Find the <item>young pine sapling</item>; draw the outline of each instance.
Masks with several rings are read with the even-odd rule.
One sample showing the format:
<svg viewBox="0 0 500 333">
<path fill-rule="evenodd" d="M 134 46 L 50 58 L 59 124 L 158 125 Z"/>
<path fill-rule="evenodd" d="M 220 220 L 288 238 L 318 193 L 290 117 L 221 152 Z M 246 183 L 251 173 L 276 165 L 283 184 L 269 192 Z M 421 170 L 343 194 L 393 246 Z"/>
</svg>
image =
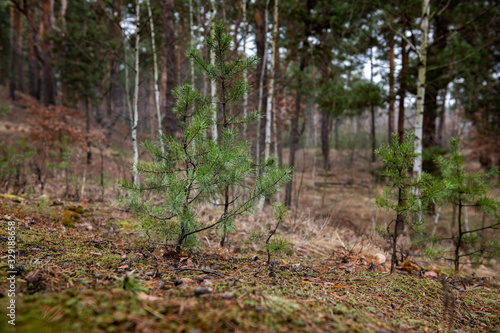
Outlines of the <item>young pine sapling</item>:
<svg viewBox="0 0 500 333">
<path fill-rule="evenodd" d="M 269 196 L 277 192 L 290 178 L 290 168 L 279 168 L 275 159 L 269 159 L 261 165 L 256 165 L 251 156 L 249 143 L 239 139 L 238 126 L 258 119 L 257 113 L 253 113 L 247 117 L 242 117 L 237 109 L 237 103 L 250 89 L 249 85 L 241 79 L 242 73 L 253 67 L 257 58 L 228 60 L 226 55 L 231 49 L 231 37 L 225 33 L 224 25 L 216 25 L 213 38 L 207 38 L 205 45 L 216 54 L 214 66 L 202 59 L 198 51 L 192 49 L 188 54 L 205 75 L 216 81 L 217 91 L 217 101 L 212 101 L 196 92 L 192 86 L 184 85 L 175 89 L 173 93 L 177 101 L 174 111 L 181 124 L 182 133 L 176 137 L 163 136 L 160 143 L 144 142 L 143 146 L 152 157 L 152 162 L 138 162 L 137 169 L 144 181 L 139 186 L 123 180 L 122 185 L 129 193 L 126 203 L 140 219 L 148 235 L 152 234 L 163 241 L 165 245 L 173 244 L 179 252 L 182 247 L 190 247 L 196 245 L 196 233 L 216 227 L 222 227 L 223 244 L 228 233 L 234 225 L 235 218 L 252 210 L 256 199 L 263 195 Z M 198 217 L 195 209 L 210 202 L 216 197 L 222 198 L 220 215 L 210 222 L 203 223 Z M 217 106 L 221 107 L 222 117 L 221 129 L 217 140 L 210 139 L 208 134 L 214 123 L 213 115 Z M 246 199 L 242 199 L 242 186 L 244 178 L 255 178 L 252 186 L 248 187 Z M 230 113 L 228 104 L 234 104 Z"/>
<path fill-rule="evenodd" d="M 418 232 L 418 228 L 423 228 L 423 224 L 417 223 L 412 225 L 410 217 L 416 214 L 422 214 L 421 210 L 428 206 L 429 202 L 434 201 L 443 189 L 443 184 L 433 179 L 431 175 L 423 172 L 419 178 L 413 179 L 410 172 L 415 158 L 413 133 L 407 132 L 403 138 L 403 142 L 399 142 L 398 134 L 393 132 L 390 145 L 386 143 L 375 152 L 380 156 L 384 164 L 382 175 L 388 178 L 388 186 L 384 191 L 381 197 L 376 198 L 377 205 L 381 208 L 394 211 L 396 214 L 396 219 L 392 221 L 382 233 L 390 240 L 392 250 L 391 261 L 391 273 L 393 273 L 397 260 L 397 245 L 398 239 L 405 229 L 405 225 L 409 225 L 413 230 Z M 418 197 L 414 195 L 412 189 L 417 186 L 420 189 Z M 392 223 L 394 226 L 392 232 L 390 230 Z"/>
<path fill-rule="evenodd" d="M 269 231 L 269 235 L 266 240 L 266 244 L 265 246 L 267 251 L 268 261 L 269 266 L 271 262 L 271 252 L 279 252 L 288 249 L 288 242 L 281 238 L 270 240 L 274 235 L 279 227 L 280 223 L 283 221 L 284 217 L 288 212 L 288 210 L 284 204 L 280 203 L 281 204 L 277 204 L 272 208 L 274 208 L 273 217 L 275 217 L 277 222 L 275 228 Z"/>
<path fill-rule="evenodd" d="M 464 159 L 459 150 L 459 140 L 453 137 L 450 141 L 450 158 L 445 158 L 439 155 L 435 160 L 441 167 L 441 172 L 447 185 L 447 190 L 445 193 L 445 200 L 453 205 L 456 212 L 457 224 L 457 230 L 453 230 L 454 257 L 450 260 L 454 262 L 454 269 L 455 273 L 459 273 L 460 265 L 460 258 L 465 257 L 487 258 L 500 255 L 500 244 L 497 240 L 484 238 L 478 233 L 481 231 L 500 228 L 500 201 L 488 197 L 488 193 L 491 187 L 491 178 L 499 173 L 497 168 L 486 172 L 469 173 L 464 169 Z M 491 216 L 495 219 L 488 225 L 484 225 L 475 229 L 470 230 L 466 230 L 464 223 L 464 211 L 466 207 L 473 207 L 477 209 L 487 216 Z"/>
</svg>

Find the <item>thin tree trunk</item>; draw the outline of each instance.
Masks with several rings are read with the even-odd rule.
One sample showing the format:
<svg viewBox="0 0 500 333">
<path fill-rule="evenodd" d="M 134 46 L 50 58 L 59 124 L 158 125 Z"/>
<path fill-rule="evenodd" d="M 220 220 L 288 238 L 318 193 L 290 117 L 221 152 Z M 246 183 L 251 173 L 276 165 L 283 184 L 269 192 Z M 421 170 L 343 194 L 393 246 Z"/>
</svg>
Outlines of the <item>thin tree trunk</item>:
<svg viewBox="0 0 500 333">
<path fill-rule="evenodd" d="M 150 23 L 151 37 L 152 50 L 153 54 L 153 69 L 154 91 L 154 97 L 157 116 L 158 124 L 158 134 L 160 141 L 163 134 L 161 117 L 160 100 L 160 94 L 158 82 L 158 66 L 156 50 L 155 39 L 155 31 L 152 13 L 151 7 L 150 0 L 146 1 Z M 164 146 L 165 145 L 161 144 L 161 149 L 164 153 Z"/>
<path fill-rule="evenodd" d="M 394 48 L 395 44 L 393 36 L 390 43 L 389 56 L 389 94 L 388 117 L 388 139 L 389 145 L 391 142 L 391 138 L 394 131 L 395 103 L 395 83 L 394 74 L 395 70 L 394 53 Z"/>
<path fill-rule="evenodd" d="M 175 48 L 174 45 L 176 44 L 175 33 L 174 0 L 164 0 L 164 13 L 165 35 L 166 42 L 165 45 L 165 51 L 166 71 L 167 75 L 166 82 L 166 108 L 164 116 L 166 120 L 161 122 L 165 127 L 166 132 L 169 134 L 174 134 L 177 130 L 177 119 L 173 112 L 176 102 L 172 94 L 172 90 L 177 86 L 177 72 Z"/>
<path fill-rule="evenodd" d="M 438 129 L 438 137 L 439 143 L 441 147 L 445 147 L 446 145 L 445 135 L 446 127 L 446 104 L 448 89 L 448 85 L 447 85 L 443 92 L 442 103 L 442 107 L 440 119 Z"/>
<path fill-rule="evenodd" d="M 65 28 L 66 24 L 66 17 L 65 19 L 68 4 L 68 0 L 61 0 L 61 3 L 59 12 L 59 16 L 61 20 L 62 24 L 62 27 Z"/>
<path fill-rule="evenodd" d="M 16 38 L 15 30 L 17 26 L 17 19 L 19 15 L 14 3 L 11 2 L 10 15 L 10 26 L 9 41 L 10 45 L 9 50 L 9 95 L 12 100 L 15 100 L 16 80 L 16 68 L 15 64 L 17 59 L 15 54 L 16 50 L 16 42 L 15 38 Z"/>
<path fill-rule="evenodd" d="M 138 150 L 137 134 L 138 120 L 138 106 L 139 84 L 139 61 L 140 25 L 140 11 L 139 0 L 136 0 L 136 27 L 135 50 L 135 64 L 134 68 L 135 72 L 134 91 L 133 102 L 133 108 L 132 131 L 132 139 L 134 155 L 133 175 L 134 179 L 134 183 L 137 187 L 140 181 L 137 169 L 138 157 L 139 157 Z"/>
<path fill-rule="evenodd" d="M 189 8 L 190 36 L 190 46 L 193 50 L 195 47 L 194 24 L 193 17 L 193 7 L 192 0 L 189 0 Z M 194 61 L 191 57 L 190 58 L 190 68 L 191 84 L 194 89 L 195 83 Z"/>
<path fill-rule="evenodd" d="M 264 47 L 264 53 L 261 62 L 261 70 L 259 82 L 259 86 L 258 105 L 257 110 L 262 113 L 264 86 L 264 80 L 267 64 L 267 58 L 268 46 L 267 39 L 269 16 L 269 6 L 270 0 L 266 0 L 266 4 L 264 16 L 264 33 L 263 37 Z M 256 158 L 257 164 L 260 164 L 261 158 L 261 128 L 262 118 L 258 123 L 257 129 L 256 148 Z"/>
<path fill-rule="evenodd" d="M 215 0 L 210 0 L 210 34 L 212 39 L 214 36 L 215 24 L 214 20 L 215 20 L 214 14 L 215 8 Z M 214 109 L 213 117 L 212 136 L 212 141 L 217 141 L 218 137 L 217 125 L 218 119 L 218 109 L 217 105 Z M 211 80 L 211 101 L 215 103 L 216 97 L 216 84 L 215 80 Z M 210 62 L 213 67 L 215 63 L 215 53 L 212 49 L 210 52 Z"/>
<path fill-rule="evenodd" d="M 16 27 L 15 29 L 16 33 L 16 40 L 17 44 L 16 46 L 17 68 L 17 90 L 24 93 L 24 83 L 23 62 L 24 64 L 23 57 L 23 22 L 21 13 L 16 9 L 17 14 Z"/>
<path fill-rule="evenodd" d="M 335 132 L 335 150 L 338 151 L 339 149 L 339 117 L 335 118 L 334 130 Z"/>
<path fill-rule="evenodd" d="M 372 148 L 371 161 L 375 163 L 376 157 L 375 151 L 376 149 L 376 139 L 375 118 L 376 116 L 375 107 L 371 101 L 370 103 L 371 125 L 371 140 Z M 374 84 L 373 83 L 374 66 L 373 59 L 373 48 L 370 48 L 370 83 Z"/>
<path fill-rule="evenodd" d="M 321 117 L 321 144 L 323 159 L 323 165 L 325 172 L 328 172 L 329 168 L 329 155 L 330 149 L 329 138 L 329 134 L 330 113 L 326 112 L 322 112 Z"/>
<path fill-rule="evenodd" d="M 398 131 L 399 141 L 402 142 L 404 137 L 405 105 L 405 100 L 407 87 L 406 80 L 406 74 L 408 66 L 408 62 L 407 43 L 405 39 L 401 39 L 401 49 L 402 67 L 399 76 L 400 83 L 399 94 L 399 101 L 398 124 Z"/>
<path fill-rule="evenodd" d="M 266 112 L 265 135 L 264 162 L 270 157 L 271 133 L 271 127 L 273 107 L 274 87 L 274 73 L 275 59 L 272 55 L 269 57 L 270 61 L 268 89 L 267 100 Z M 278 19 L 278 4 L 279 0 L 274 0 L 274 21 L 273 26 L 271 48 L 272 52 L 275 52 L 276 41 L 278 37 L 278 27 L 277 23 Z M 264 197 L 261 197 L 259 202 L 258 209 L 261 210 L 264 205 Z M 266 22 L 268 17 L 268 6 L 270 1 L 267 0 L 266 9 Z"/>
<path fill-rule="evenodd" d="M 48 34 L 51 32 L 53 24 L 53 0 L 42 0 L 41 7 L 41 23 L 42 29 L 41 34 L 43 37 L 42 47 L 44 60 L 43 65 L 43 88 L 42 103 L 55 105 L 56 101 L 56 91 L 55 82 L 52 64 L 52 41 L 48 38 Z"/>
<path fill-rule="evenodd" d="M 89 140 L 90 126 L 90 116 L 91 118 L 90 106 L 88 102 L 88 98 L 85 98 L 83 103 L 84 105 L 86 116 L 86 126 L 87 146 L 87 165 L 91 164 L 92 157 L 91 146 L 91 141 Z M 82 198 L 83 196 L 83 189 L 82 191 Z"/>
<path fill-rule="evenodd" d="M 427 56 L 427 42 L 429 26 L 430 0 L 423 0 L 422 2 L 421 41 L 419 53 L 418 80 L 415 125 L 415 146 L 414 150 L 416 155 L 413 168 L 413 174 L 414 178 L 420 177 L 422 170 L 422 148 L 423 126 L 424 99 L 425 97 L 426 74 Z M 418 188 L 416 193 L 418 195 Z"/>
<path fill-rule="evenodd" d="M 26 9 L 28 26 L 27 29 L 29 32 L 27 40 L 28 40 L 28 87 L 30 95 L 38 99 L 40 98 L 39 81 L 39 69 L 38 62 L 36 57 L 35 44 L 36 32 L 33 25 L 35 13 L 34 2 L 32 1 L 26 1 Z"/>
<path fill-rule="evenodd" d="M 178 29 L 177 34 L 178 37 L 177 42 L 177 82 L 184 82 L 185 70 L 186 46 L 186 37 L 184 32 L 185 26 L 185 18 L 184 5 L 179 12 L 179 23 L 177 26 Z"/>
<path fill-rule="evenodd" d="M 297 89 L 295 99 L 295 111 L 291 123 L 291 139 L 289 157 L 289 167 L 293 169 L 291 174 L 292 178 L 286 185 L 285 200 L 285 204 L 287 207 L 291 207 L 293 184 L 293 170 L 295 163 L 295 156 L 297 149 L 298 151 L 300 137 L 302 133 L 303 129 L 299 129 L 299 121 L 301 110 L 301 91 Z M 305 66 L 302 59 L 299 71 L 303 71 Z M 301 81 L 299 77 L 299 82 L 298 86 L 300 86 Z"/>
<path fill-rule="evenodd" d="M 243 12 L 243 57 L 246 57 L 246 48 L 248 28 L 247 23 L 247 13 L 246 9 L 247 5 L 247 0 L 243 0 L 242 8 Z M 243 113 L 244 117 L 248 117 L 248 93 L 245 91 L 243 99 Z M 246 202 L 247 198 L 247 191 L 248 181 L 246 176 L 243 182 L 244 182 L 243 187 L 243 202 Z M 246 143 L 247 140 L 247 124 L 245 121 L 243 124 L 243 138 Z M 248 83 L 247 71 L 243 71 L 243 81 Z"/>
</svg>

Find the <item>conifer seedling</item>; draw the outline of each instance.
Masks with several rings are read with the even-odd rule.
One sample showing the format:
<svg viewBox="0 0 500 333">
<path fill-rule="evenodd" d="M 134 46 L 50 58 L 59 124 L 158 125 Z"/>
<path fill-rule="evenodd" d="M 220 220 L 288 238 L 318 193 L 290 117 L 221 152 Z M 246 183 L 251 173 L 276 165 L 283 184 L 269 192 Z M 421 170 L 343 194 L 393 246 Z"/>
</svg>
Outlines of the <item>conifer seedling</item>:
<svg viewBox="0 0 500 333">
<path fill-rule="evenodd" d="M 422 210 L 428 207 L 429 202 L 436 200 L 439 194 L 443 191 L 444 187 L 443 183 L 436 180 L 429 174 L 423 172 L 419 178 L 413 179 L 410 172 L 415 159 L 414 144 L 414 134 L 410 132 L 406 132 L 402 143 L 399 142 L 398 134 L 393 132 L 390 145 L 386 143 L 375 152 L 380 156 L 384 164 L 382 175 L 388 178 L 388 186 L 384 191 L 381 197 L 376 198 L 376 202 L 379 207 L 384 209 L 391 210 L 396 214 L 396 219 L 389 223 L 386 230 L 380 231 L 390 242 L 392 250 L 391 261 L 391 273 L 393 273 L 397 261 L 397 242 L 399 237 L 403 232 L 406 225 L 410 226 L 414 231 L 419 232 L 425 225 L 418 223 L 411 223 L 410 217 L 416 214 L 422 214 Z M 414 196 L 412 189 L 416 187 L 420 189 L 418 196 Z"/>
<path fill-rule="evenodd" d="M 459 140 L 453 137 L 450 141 L 450 157 L 437 156 L 436 161 L 440 166 L 443 177 L 447 184 L 447 190 L 443 198 L 457 208 L 457 224 L 454 220 L 451 225 L 455 226 L 456 230 L 452 230 L 453 235 L 454 255 L 452 259 L 455 273 L 459 273 L 460 267 L 460 259 L 463 257 L 470 257 L 480 259 L 484 257 L 489 258 L 496 256 L 500 256 L 500 241 L 484 237 L 479 233 L 488 230 L 500 228 L 500 201 L 488 196 L 491 186 L 491 178 L 499 174 L 498 169 L 493 169 L 487 172 L 482 171 L 474 173 L 467 172 L 464 167 L 464 157 L 460 154 L 459 147 Z M 482 226 L 474 229 L 467 230 L 464 222 L 464 211 L 466 207 L 472 207 L 480 211 L 487 216 L 493 217 L 493 222 L 484 225 L 484 219 Z"/>
<path fill-rule="evenodd" d="M 124 201 L 142 222 L 147 234 L 161 240 L 166 245 L 175 245 L 177 250 L 197 245 L 197 233 L 216 227 L 222 229 L 222 246 L 228 233 L 234 226 L 235 218 L 253 210 L 256 199 L 262 196 L 271 196 L 290 180 L 290 168 L 278 167 L 275 159 L 271 158 L 259 165 L 254 164 L 250 152 L 250 143 L 240 140 L 239 129 L 242 124 L 257 120 L 259 115 L 255 112 L 245 118 L 240 115 L 238 102 L 251 87 L 241 79 L 243 73 L 255 65 L 257 58 L 228 60 L 227 52 L 231 50 L 231 37 L 225 33 L 225 27 L 219 23 L 215 29 L 213 38 L 206 38 L 207 49 L 215 51 L 215 62 L 213 66 L 202 58 L 198 51 L 194 49 L 189 51 L 188 55 L 200 69 L 202 73 L 211 80 L 215 80 L 217 88 L 217 99 L 213 101 L 197 92 L 192 86 L 185 84 L 175 89 L 173 93 L 177 101 L 174 111 L 181 124 L 182 133 L 179 137 L 164 136 L 156 143 L 146 141 L 142 145 L 152 158 L 152 162 L 140 161 L 136 167 L 144 181 L 138 186 L 126 181 L 122 181 L 122 188 L 126 189 L 129 195 Z M 200 206 L 215 202 L 214 198 L 221 198 L 219 216 L 211 221 L 203 223 L 198 216 L 196 209 Z M 222 122 L 218 124 L 221 133 L 215 141 L 208 136 L 214 120 L 213 115 L 219 108 L 222 114 Z M 244 200 L 242 186 L 245 177 L 254 179 Z M 232 105 L 230 113 L 228 105 Z"/>
</svg>

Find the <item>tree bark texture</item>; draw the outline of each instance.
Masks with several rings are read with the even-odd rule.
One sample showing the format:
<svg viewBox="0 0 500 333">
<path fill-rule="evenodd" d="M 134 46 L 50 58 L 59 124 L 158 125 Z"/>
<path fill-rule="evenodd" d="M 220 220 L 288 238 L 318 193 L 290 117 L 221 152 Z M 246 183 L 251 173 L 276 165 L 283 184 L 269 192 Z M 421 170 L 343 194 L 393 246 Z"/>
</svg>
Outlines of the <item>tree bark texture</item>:
<svg viewBox="0 0 500 333">
<path fill-rule="evenodd" d="M 388 115 L 388 142 L 391 142 L 392 133 L 394 132 L 395 104 L 395 81 L 394 76 L 395 68 L 395 64 L 394 60 L 395 60 L 394 50 L 395 44 L 393 36 L 390 43 L 389 52 L 389 92 Z"/>
<path fill-rule="evenodd" d="M 176 43 L 175 34 L 174 0 L 164 0 L 164 10 L 165 40 L 165 55 L 167 79 L 166 80 L 166 107 L 163 124 L 164 124 L 166 133 L 173 134 L 178 130 L 177 120 L 173 112 L 174 107 L 176 102 L 172 94 L 172 90 L 177 86 L 177 72 L 175 48 Z"/>
<path fill-rule="evenodd" d="M 52 63 L 52 41 L 48 37 L 48 36 L 52 29 L 53 25 L 53 0 L 42 0 L 41 5 L 41 24 L 42 28 L 41 35 L 43 36 L 42 47 L 44 60 L 43 65 L 43 79 L 42 100 L 45 104 L 52 105 L 56 104 L 56 91 L 54 73 Z"/>
<path fill-rule="evenodd" d="M 428 40 L 430 5 L 430 0 L 423 0 L 422 3 L 421 37 L 421 41 L 419 51 L 418 78 L 417 87 L 416 115 L 415 116 L 415 137 L 414 150 L 416 155 L 413 167 L 413 174 L 414 178 L 420 177 L 422 170 L 422 149 L 423 127 L 423 118 L 425 97 L 426 83 L 427 58 Z"/>
<path fill-rule="evenodd" d="M 443 90 L 445 90 L 450 80 L 447 74 L 449 70 L 447 67 L 440 67 L 426 73 L 426 84 L 424 110 L 423 123 L 423 147 L 426 148 L 438 145 L 439 143 L 436 137 L 436 122 L 438 114 L 438 97 Z M 437 16 L 434 21 L 433 30 L 433 39 L 437 41 L 432 47 L 428 49 L 428 56 L 427 63 L 430 65 L 427 67 L 434 67 L 430 64 L 435 64 L 439 65 L 438 61 L 438 56 L 443 52 L 447 45 L 447 36 L 449 33 L 449 27 L 443 16 Z"/>
<path fill-rule="evenodd" d="M 407 84 L 406 82 L 407 78 L 408 62 L 408 56 L 407 43 L 405 39 L 401 39 L 401 59 L 402 67 L 399 76 L 399 81 L 400 85 L 399 90 L 399 97 L 398 120 L 398 131 L 399 141 L 403 143 L 404 132 L 405 132 L 404 128 L 405 118 L 405 100 L 407 88 Z"/>
</svg>

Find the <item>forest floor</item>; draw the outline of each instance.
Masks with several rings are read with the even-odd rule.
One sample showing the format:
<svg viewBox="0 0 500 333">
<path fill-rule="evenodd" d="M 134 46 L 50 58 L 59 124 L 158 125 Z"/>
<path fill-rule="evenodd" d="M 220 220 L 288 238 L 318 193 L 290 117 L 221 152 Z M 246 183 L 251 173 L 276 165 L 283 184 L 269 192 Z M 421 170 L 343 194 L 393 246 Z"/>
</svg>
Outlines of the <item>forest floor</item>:
<svg viewBox="0 0 500 333">
<path fill-rule="evenodd" d="M 168 248 L 150 243 L 131 214 L 123 209 L 117 201 L 120 194 L 115 179 L 130 178 L 130 135 L 125 124 L 117 124 L 107 147 L 92 147 L 93 159 L 90 165 L 85 164 L 86 152 L 75 148 L 66 170 L 46 171 L 45 188 L 40 189 L 32 170 L 50 162 L 37 160 L 26 163 L 25 174 L 31 190 L 17 191 L 19 196 L 8 195 L 9 189 L 0 189 L 0 332 L 320 332 L 500 332 L 500 305 L 499 263 L 492 260 L 492 266 L 474 267 L 464 259 L 461 275 L 453 275 L 449 261 L 424 259 L 420 249 L 411 247 L 408 235 L 403 236 L 399 245 L 408 249 L 409 260 L 389 274 L 387 243 L 373 232 L 373 225 L 385 226 L 393 217 L 375 206 L 374 198 L 381 193 L 384 183 L 377 179 L 381 164 L 370 162 L 370 151 L 355 148 L 331 152 L 331 169 L 327 174 L 321 167 L 322 162 L 318 149 L 300 149 L 296 161 L 292 209 L 276 234 L 290 240 L 294 254 L 274 255 L 268 264 L 262 236 L 274 225 L 269 208 L 257 214 L 240 218 L 226 248 L 219 247 L 217 233 L 210 231 L 200 234 L 200 248 L 190 253 L 175 253 Z M 15 102 L 10 113 L 0 114 L 0 142 L 6 146 L 31 133 L 26 121 L 31 116 L 22 104 Z M 16 296 L 16 326 L 8 325 L 7 308 L 9 302 L 8 223 L 16 225 Z M 451 209 L 443 209 L 437 230 L 441 234 L 450 234 Z M 200 217 L 209 220 L 215 213 L 211 206 L 199 210 Z M 11 104 L 3 88 L 0 92 L 0 105 Z M 468 215 L 472 226 L 482 218 L 471 210 Z M 81 118 L 64 120 L 78 124 L 84 124 Z M 471 169 L 477 169 L 478 165 L 468 162 Z"/>
<path fill-rule="evenodd" d="M 214 232 L 203 235 L 201 248 L 197 252 L 176 254 L 161 246 L 152 245 L 138 232 L 130 215 L 118 206 L 112 204 L 47 202 L 37 204 L 14 196 L 2 196 L 0 200 L 0 239 L 2 264 L 7 258 L 7 225 L 9 221 L 16 221 L 16 327 L 8 325 L 6 313 L 0 316 L 0 326 L 8 332 L 234 332 L 367 332 L 500 331 L 500 286 L 494 279 L 448 276 L 438 269 L 421 268 L 409 263 L 400 267 L 391 276 L 379 257 L 367 254 L 360 248 L 339 247 L 330 249 L 314 245 L 314 240 L 294 243 L 295 253 L 272 258 L 270 266 L 262 246 L 248 239 L 248 230 L 241 229 L 233 235 L 230 249 L 219 248 Z M 7 274 L 0 277 L 0 307 L 4 312 L 9 303 Z M 292 227 L 285 223 L 284 231 Z M 254 221 L 243 221 L 247 226 Z M 1 264 L 3 273 L 7 265 Z"/>
</svg>

